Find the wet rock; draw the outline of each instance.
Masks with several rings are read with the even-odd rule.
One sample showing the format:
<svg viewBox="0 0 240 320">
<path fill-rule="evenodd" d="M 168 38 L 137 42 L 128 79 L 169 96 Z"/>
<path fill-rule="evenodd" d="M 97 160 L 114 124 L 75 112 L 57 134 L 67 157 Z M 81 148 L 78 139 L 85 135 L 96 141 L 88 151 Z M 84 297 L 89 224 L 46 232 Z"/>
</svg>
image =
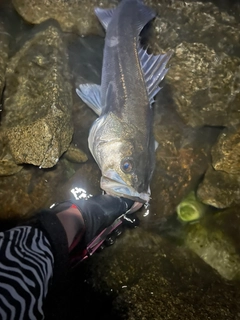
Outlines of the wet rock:
<svg viewBox="0 0 240 320">
<path fill-rule="evenodd" d="M 186 246 L 194 252 L 200 257 L 223 277 L 229 280 L 237 279 L 240 280 L 240 258 L 239 253 L 236 249 L 232 240 L 229 236 L 224 233 L 222 229 L 216 227 L 216 222 L 212 219 L 212 224 L 202 222 L 193 225 L 189 225 L 186 232 L 185 242 Z M 216 215 L 214 219 L 217 219 Z"/>
<path fill-rule="evenodd" d="M 23 167 L 20 165 L 18 165 L 15 163 L 10 155 L 7 156 L 9 157 L 6 157 L 0 160 L 0 176 L 5 176 L 12 175 L 22 170 Z"/>
<path fill-rule="evenodd" d="M 5 167 L 11 165 L 23 171 L 8 177 L 1 177 L 0 182 L 0 213 L 1 211 L 0 219 L 20 217 L 31 215 L 37 210 L 43 207 L 48 207 L 53 203 L 66 200 L 73 196 L 71 190 L 75 187 L 85 189 L 88 193 L 95 194 L 102 193 L 99 187 L 100 181 L 100 170 L 88 152 L 87 156 L 91 159 L 85 164 L 80 164 L 71 162 L 61 157 L 57 165 L 49 169 L 42 169 L 29 165 L 22 166 L 14 164 L 5 135 L 8 123 L 4 129 L 4 134 L 0 136 L 0 157 L 7 159 Z M 103 41 L 100 37 L 88 39 L 84 39 L 83 43 L 76 37 L 74 37 L 81 46 L 74 45 L 68 48 L 73 49 L 70 60 L 72 80 L 77 81 L 82 74 L 82 80 L 86 75 L 91 81 L 91 73 L 88 72 L 92 65 L 94 70 L 92 76 L 100 79 L 101 67 L 101 61 L 100 56 L 102 55 Z M 74 115 L 73 120 L 74 128 L 73 145 L 76 145 L 78 149 L 88 151 L 87 139 L 90 127 L 96 116 L 88 107 L 81 102 L 77 95 L 74 95 L 74 102 L 73 109 Z M 39 100 L 44 99 L 45 95 L 39 92 Z M 14 169 L 8 168 L 7 174 L 12 174 Z M 64 88 L 68 88 L 68 82 L 65 81 Z M 18 115 L 22 119 L 20 111 L 16 118 L 16 123 Z M 5 176 L 7 170 L 2 168 Z M 17 109 L 13 111 L 17 114 Z M 31 34 L 28 38 L 32 39 Z M 95 69 L 98 73 L 96 76 Z M 31 109 L 26 112 L 30 113 Z M 69 93 L 72 88 L 70 87 Z M 96 56 L 97 51 L 97 60 Z"/>
<path fill-rule="evenodd" d="M 225 129 L 220 136 L 217 142 L 212 149 L 212 160 L 213 166 L 216 170 L 220 170 L 232 174 L 240 174 L 240 128 L 236 129 L 236 130 L 232 129 L 232 130 Z"/>
<path fill-rule="evenodd" d="M 230 174 L 220 171 L 215 170 L 210 166 L 206 173 L 202 182 L 198 188 L 197 195 L 200 200 L 204 203 L 212 206 L 218 208 L 225 208 L 233 206 L 240 203 L 240 179 L 238 175 Z"/>
<path fill-rule="evenodd" d="M 73 145 L 71 145 L 68 149 L 64 155 L 65 158 L 71 162 L 82 163 L 82 162 L 86 162 L 88 159 L 87 155 L 81 150 Z"/>
<path fill-rule="evenodd" d="M 239 118 L 239 108 L 240 96 L 239 92 L 240 62 L 239 56 L 240 48 L 240 36 L 239 32 L 240 24 L 235 18 L 209 2 L 189 1 L 158 1 L 150 0 L 146 2 L 151 5 L 159 14 L 153 23 L 153 31 L 151 32 L 150 45 L 154 53 L 164 52 L 170 50 L 176 51 L 169 63 L 170 68 L 165 78 L 172 88 L 172 92 L 178 112 L 186 124 L 194 127 L 203 125 L 222 126 L 226 126 L 235 125 Z"/>
<path fill-rule="evenodd" d="M 69 177 L 69 169 L 63 160 L 60 160 L 57 165 L 50 169 L 40 169 L 31 165 L 25 165 L 20 172 L 10 176 L 1 177 L 0 182 L 0 219 L 2 220 L 28 217 L 36 213 L 37 210 L 48 207 L 57 200 L 61 188 L 68 179 Z"/>
<path fill-rule="evenodd" d="M 28 216 L 32 212 L 34 211 L 35 207 L 31 200 L 29 193 L 27 191 L 28 185 L 30 184 L 31 176 L 30 172 L 23 170 L 17 174 L 7 177 L 1 177 L 0 182 L 0 211 L 1 213 L 0 218 L 4 220 L 7 219 L 20 218 Z"/>
<path fill-rule="evenodd" d="M 240 46 L 239 45 L 240 36 L 238 31 L 239 29 L 239 23 L 234 16 L 229 14 L 225 11 L 218 8 L 217 6 L 210 2 L 190 1 L 162 1 L 148 0 L 147 3 L 151 5 L 158 13 L 158 15 L 154 22 L 154 30 L 157 34 L 157 41 L 153 37 L 153 40 L 156 44 L 152 46 L 156 48 L 159 46 L 164 49 L 171 48 L 175 48 L 183 42 L 193 43 L 200 43 L 212 50 L 218 53 L 224 52 L 228 55 L 234 56 L 238 56 Z"/>
<path fill-rule="evenodd" d="M 70 178 L 76 171 L 69 167 L 69 161 L 66 165 L 66 161 L 63 159 L 61 159 L 56 166 L 52 168 L 47 170 L 35 168 L 32 168 L 31 172 L 31 178 L 26 186 L 26 190 L 29 195 L 33 205 L 34 205 L 35 211 L 45 207 L 50 207 L 58 198 L 59 193 L 61 188 Z M 33 214 L 36 212 L 31 212 L 29 213 Z M 63 199 L 66 200 L 67 198 Z"/>
<path fill-rule="evenodd" d="M 16 53 L 16 49 L 18 41 L 27 33 L 31 30 L 33 26 L 29 24 L 26 23 L 19 15 L 16 11 L 11 1 L 7 0 L 1 0 L 0 3 L 0 16 L 1 26 L 4 26 L 4 30 L 2 30 L 1 37 L 6 36 L 8 36 L 9 40 L 7 41 L 9 42 L 8 49 L 8 57 L 10 58 Z M 2 59 L 3 58 L 3 54 L 2 53 L 1 58 Z"/>
<path fill-rule="evenodd" d="M 240 309 L 237 302 L 239 297 L 238 283 L 226 281 L 196 255 L 186 248 L 176 246 L 167 240 L 155 235 L 145 232 L 139 228 L 125 233 L 123 237 L 118 239 L 114 245 L 92 258 L 92 263 L 88 265 L 92 272 L 91 276 L 94 287 L 99 292 L 114 296 L 113 308 L 120 319 L 160 319 L 159 314 L 164 319 L 214 319 L 234 319 Z"/>
<path fill-rule="evenodd" d="M 235 207 L 225 209 L 213 216 L 212 220 L 210 215 L 207 221 L 209 230 L 210 229 L 216 229 L 220 230 L 230 239 L 231 243 L 234 247 L 236 252 L 240 253 L 240 229 L 239 231 L 240 225 L 240 210 L 239 206 L 233 206 Z"/>
<path fill-rule="evenodd" d="M 0 176 L 5 176 L 12 175 L 20 171 L 23 167 L 23 166 L 16 164 L 12 157 L 6 144 L 6 138 L 3 132 L 0 131 Z"/>
<path fill-rule="evenodd" d="M 174 100 L 179 114 L 186 124 L 194 127 L 206 125 L 217 126 L 226 126 L 235 125 L 239 122 L 240 86 L 239 88 L 240 70 L 240 59 L 235 57 L 230 57 L 223 53 L 217 54 L 202 43 L 188 43 L 184 42 L 176 47 L 175 54 L 171 61 L 171 66 L 167 76 L 167 81 L 169 81 L 171 86 Z"/>
<path fill-rule="evenodd" d="M 13 4 L 20 15 L 27 21 L 33 24 L 38 24 L 50 18 L 56 19 L 60 24 L 63 31 L 68 32 L 73 32 L 77 33 L 81 35 L 92 34 L 103 34 L 103 30 L 94 14 L 94 8 L 99 6 L 100 7 L 107 7 L 105 8 L 113 7 L 113 3 L 109 0 L 105 0 L 101 1 L 95 0 L 87 1 L 89 0 L 71 0 L 67 1 L 63 0 L 56 1 L 50 0 L 13 0 Z"/>
<path fill-rule="evenodd" d="M 28 39 L 17 54 L 12 58 L 8 66 L 6 76 L 6 88 L 4 96 L 4 110 L 2 118 L 2 127 L 6 132 L 7 139 L 10 150 L 16 164 L 29 163 L 44 168 L 48 168 L 53 166 L 57 163 L 59 158 L 67 149 L 71 141 L 73 132 L 71 117 L 72 98 L 68 72 L 65 47 L 62 38 L 61 32 L 57 24 L 51 21 L 48 21 L 33 30 Z"/>
</svg>

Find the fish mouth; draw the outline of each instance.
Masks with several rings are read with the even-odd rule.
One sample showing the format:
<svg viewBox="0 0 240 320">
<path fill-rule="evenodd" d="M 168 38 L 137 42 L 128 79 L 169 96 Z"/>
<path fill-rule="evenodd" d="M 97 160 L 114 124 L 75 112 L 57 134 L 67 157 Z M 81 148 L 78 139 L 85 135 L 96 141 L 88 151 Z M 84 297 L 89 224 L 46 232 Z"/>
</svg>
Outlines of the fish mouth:
<svg viewBox="0 0 240 320">
<path fill-rule="evenodd" d="M 133 188 L 125 183 L 123 179 L 113 170 L 108 170 L 101 178 L 101 188 L 108 194 L 117 196 L 121 197 L 125 197 L 131 199 L 131 200 L 144 203 L 149 201 L 150 199 L 150 190 L 149 188 L 149 192 L 144 192 L 140 193 L 138 192 Z"/>
</svg>

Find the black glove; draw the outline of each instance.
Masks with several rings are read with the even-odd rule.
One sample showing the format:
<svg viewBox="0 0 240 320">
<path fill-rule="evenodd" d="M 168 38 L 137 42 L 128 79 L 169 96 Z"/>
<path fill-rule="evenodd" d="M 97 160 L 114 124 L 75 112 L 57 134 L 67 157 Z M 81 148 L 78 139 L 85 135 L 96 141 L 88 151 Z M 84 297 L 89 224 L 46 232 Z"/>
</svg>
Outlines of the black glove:
<svg viewBox="0 0 240 320">
<path fill-rule="evenodd" d="M 73 203 L 77 206 L 81 212 L 85 223 L 86 231 L 84 237 L 76 248 L 75 252 L 79 251 L 79 247 L 82 249 L 88 245 L 90 241 L 104 229 L 110 225 L 121 215 L 131 208 L 134 203 L 134 201 L 128 199 L 115 197 L 108 195 L 100 195 L 92 197 L 87 200 L 73 200 L 67 201 L 57 204 L 51 209 L 44 209 L 37 213 L 32 217 L 20 222 L 17 226 L 24 226 L 28 225 L 42 230 L 49 241 L 51 245 L 54 256 L 54 278 L 58 279 L 65 269 L 66 265 L 68 265 L 69 257 L 69 251 L 66 233 L 62 224 L 56 215 L 59 212 L 68 209 Z"/>
<path fill-rule="evenodd" d="M 79 209 L 82 214 L 85 223 L 86 231 L 84 236 L 83 243 L 86 245 L 97 235 L 104 229 L 112 224 L 119 216 L 123 214 L 131 208 L 135 201 L 125 198 L 116 197 L 109 195 L 99 195 L 91 197 L 87 200 L 72 200 L 71 202 L 75 204 Z"/>
</svg>

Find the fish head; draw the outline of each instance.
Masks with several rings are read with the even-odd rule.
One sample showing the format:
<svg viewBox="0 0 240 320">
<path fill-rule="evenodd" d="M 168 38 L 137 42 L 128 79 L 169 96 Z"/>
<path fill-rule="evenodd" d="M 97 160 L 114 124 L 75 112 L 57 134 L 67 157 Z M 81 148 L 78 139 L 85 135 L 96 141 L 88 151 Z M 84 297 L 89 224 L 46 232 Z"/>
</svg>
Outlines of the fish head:
<svg viewBox="0 0 240 320">
<path fill-rule="evenodd" d="M 150 198 L 150 188 L 149 186 L 154 166 L 154 141 L 149 144 L 144 136 L 138 133 L 136 134 L 132 128 L 122 126 L 114 127 L 109 123 L 100 125 L 101 129 L 95 131 L 95 135 L 89 141 L 89 146 L 92 153 L 101 170 L 102 175 L 101 180 L 101 188 L 107 193 L 112 195 L 124 197 L 140 202 L 148 202 Z"/>
</svg>

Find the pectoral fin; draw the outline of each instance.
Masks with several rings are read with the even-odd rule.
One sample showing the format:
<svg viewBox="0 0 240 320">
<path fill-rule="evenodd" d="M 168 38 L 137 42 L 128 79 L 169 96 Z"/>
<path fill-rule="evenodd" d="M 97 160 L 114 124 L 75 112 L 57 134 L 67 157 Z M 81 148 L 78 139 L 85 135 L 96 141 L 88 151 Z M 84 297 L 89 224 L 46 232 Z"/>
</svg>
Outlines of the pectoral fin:
<svg viewBox="0 0 240 320">
<path fill-rule="evenodd" d="M 76 92 L 81 99 L 82 99 L 99 117 L 102 111 L 101 102 L 101 86 L 96 84 L 83 84 L 79 85 L 79 90 L 77 87 Z"/>
</svg>

